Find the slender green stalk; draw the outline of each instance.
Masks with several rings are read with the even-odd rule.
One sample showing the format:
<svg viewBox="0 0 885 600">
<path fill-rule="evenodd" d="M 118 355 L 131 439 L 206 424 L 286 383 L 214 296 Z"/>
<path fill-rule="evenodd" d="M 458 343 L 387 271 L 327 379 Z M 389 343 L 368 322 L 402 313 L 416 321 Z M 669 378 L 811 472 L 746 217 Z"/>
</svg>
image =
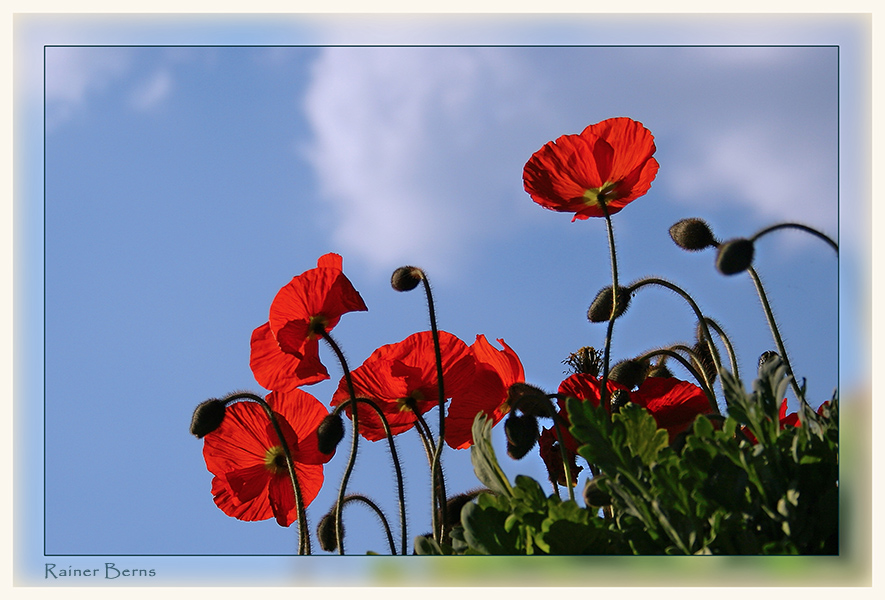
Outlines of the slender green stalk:
<svg viewBox="0 0 885 600">
<path fill-rule="evenodd" d="M 434 489 L 432 496 L 433 517 L 437 512 L 445 512 L 446 494 L 445 482 L 441 474 L 441 465 L 438 460 L 438 453 L 434 448 L 432 451 L 432 434 L 429 426 L 423 416 L 413 410 L 419 428 L 419 432 L 423 432 L 421 437 L 425 440 L 425 450 L 428 454 L 428 458 L 430 465 L 432 486 Z M 434 531 L 436 525 L 442 522 L 442 520 L 431 519 L 434 525 Z M 436 471 L 440 471 L 440 475 L 435 478 Z"/>
<path fill-rule="evenodd" d="M 786 222 L 788 223 L 781 223 L 770 226 L 758 232 L 750 238 L 750 241 L 754 242 L 763 236 L 771 232 L 781 229 L 789 228 L 801 230 L 811 234 L 822 240 L 832 247 L 834 251 L 838 254 L 838 244 L 822 232 L 808 226 L 796 223 Z"/>
<path fill-rule="evenodd" d="M 342 368 L 351 402 L 352 438 L 350 455 L 340 487 L 336 507 L 335 523 L 339 554 L 344 555 L 343 528 L 342 512 L 346 487 L 354 467 L 358 448 L 359 434 L 358 407 L 350 371 L 343 353 L 337 344 L 324 329 L 317 333 L 328 343 L 336 355 Z"/>
<path fill-rule="evenodd" d="M 737 379 L 739 379 L 738 363 L 736 358 L 736 354 L 730 341 L 730 340 L 723 330 L 716 321 L 708 317 L 704 317 L 707 325 L 717 332 L 725 347 L 732 367 L 732 372 Z"/>
<path fill-rule="evenodd" d="M 631 293 L 646 285 L 657 285 L 672 290 L 678 294 L 689 303 L 697 318 L 704 338 L 706 339 L 717 373 L 721 371 L 721 361 L 717 347 L 714 343 L 708 327 L 707 320 L 691 296 L 678 286 L 661 278 L 650 277 L 641 280 L 631 285 L 629 289 Z"/>
<path fill-rule="evenodd" d="M 396 555 L 396 550 L 395 545 L 389 524 L 384 514 L 378 506 L 370 499 L 360 494 L 350 494 L 344 498 L 344 503 L 358 501 L 366 504 L 369 508 L 375 512 L 380 519 L 384 530 L 386 534 L 392 555 Z M 403 555 L 405 555 L 405 546 L 403 550 Z"/>
<path fill-rule="evenodd" d="M 445 431 L 445 395 L 442 358 L 434 304 L 430 284 L 423 270 L 421 280 L 424 286 L 427 299 L 431 329 L 434 347 L 438 384 L 439 434 L 431 468 L 433 485 L 432 486 L 432 506 L 443 506 L 446 497 L 438 498 L 439 491 L 445 489 L 441 466 L 441 457 L 444 445 Z M 442 542 L 443 535 L 446 528 L 446 519 L 445 510 L 441 510 L 439 516 L 434 510 L 433 527 L 434 537 L 437 542 Z"/>
<path fill-rule="evenodd" d="M 755 286 L 768 324 L 779 354 L 787 370 L 791 385 L 800 403 L 807 404 L 804 396 L 797 382 L 787 354 L 785 346 L 780 334 L 768 299 L 761 281 L 755 269 L 751 265 L 747 271 Z M 802 416 L 802 410 L 798 413 Z"/>
<path fill-rule="evenodd" d="M 658 349 L 645 354 L 636 360 L 644 361 L 654 357 L 663 355 L 671 357 L 681 363 L 698 382 L 707 397 L 711 407 L 716 414 L 721 414 L 710 384 L 702 373 L 695 369 L 691 363 L 677 352 L 671 349 Z M 684 350 L 691 351 L 688 347 Z"/>
<path fill-rule="evenodd" d="M 394 465 L 397 482 L 398 496 L 400 512 L 401 537 L 402 553 L 404 556 L 407 552 L 407 523 L 405 507 L 404 488 L 404 484 L 401 466 L 395 446 L 394 438 L 387 419 L 380 407 L 369 398 L 356 398 L 356 402 L 365 404 L 372 408 L 381 421 L 389 446 L 392 460 Z M 355 403 L 351 398 L 342 402 L 335 410 L 338 411 L 343 410 L 346 406 Z"/>
<path fill-rule="evenodd" d="M 309 535 L 306 522 L 306 513 L 300 486 L 296 474 L 289 446 L 272 409 L 263 398 L 255 394 L 247 392 L 239 392 L 226 397 L 223 401 L 228 405 L 241 401 L 250 401 L 258 404 L 263 408 L 267 415 L 283 450 L 292 487 L 298 515 L 299 539 L 299 555 L 307 555 L 311 554 Z"/>
<path fill-rule="evenodd" d="M 618 313 L 618 270 L 612 221 L 605 200 L 598 199 L 598 203 L 605 218 L 607 229 L 610 254 L 612 278 L 612 305 L 611 316 L 608 321 L 604 350 L 603 370 L 600 387 L 600 403 L 606 410 L 610 412 L 610 398 L 607 388 L 607 384 L 610 366 L 610 351 L 615 317 Z"/>
</svg>

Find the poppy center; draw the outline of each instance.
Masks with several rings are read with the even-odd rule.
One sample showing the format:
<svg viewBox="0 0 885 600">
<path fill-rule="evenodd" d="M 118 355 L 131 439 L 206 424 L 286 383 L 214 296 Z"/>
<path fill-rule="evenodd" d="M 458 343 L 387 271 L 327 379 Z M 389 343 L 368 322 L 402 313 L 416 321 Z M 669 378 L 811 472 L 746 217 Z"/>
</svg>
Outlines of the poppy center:
<svg viewBox="0 0 885 600">
<path fill-rule="evenodd" d="M 281 446 L 274 446 L 266 451 L 264 462 L 265 467 L 272 473 L 276 475 L 289 472 L 284 451 Z"/>
<path fill-rule="evenodd" d="M 320 336 L 326 332 L 328 323 L 328 319 L 320 315 L 316 315 L 309 318 L 308 328 L 311 336 Z"/>
<path fill-rule="evenodd" d="M 586 200 L 588 205 L 600 203 L 608 204 L 608 203 L 621 197 L 617 190 L 618 186 L 618 182 L 607 182 L 598 188 L 593 188 L 585 190 L 583 196 Z"/>
<path fill-rule="evenodd" d="M 397 400 L 397 406 L 401 412 L 410 411 L 417 411 L 417 402 L 424 400 L 424 395 L 418 390 L 416 390 L 407 397 L 401 398 Z"/>
</svg>

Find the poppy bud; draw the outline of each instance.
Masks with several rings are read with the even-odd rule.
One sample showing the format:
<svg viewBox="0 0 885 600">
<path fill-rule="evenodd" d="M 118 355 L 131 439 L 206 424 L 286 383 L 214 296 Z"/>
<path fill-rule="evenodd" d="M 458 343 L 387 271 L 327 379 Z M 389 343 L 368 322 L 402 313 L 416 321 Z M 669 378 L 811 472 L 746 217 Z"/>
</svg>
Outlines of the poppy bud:
<svg viewBox="0 0 885 600">
<path fill-rule="evenodd" d="M 507 393 L 507 399 L 505 403 L 509 410 L 519 409 L 522 413 L 534 416 L 549 417 L 553 411 L 551 401 L 547 394 L 538 388 L 529 384 L 522 382 L 518 382 L 509 386 Z"/>
<path fill-rule="evenodd" d="M 752 241 L 744 238 L 737 238 L 724 243 L 719 246 L 716 262 L 716 267 L 722 274 L 731 275 L 744 271 L 751 266 L 753 260 L 754 250 L 754 245 Z"/>
<path fill-rule="evenodd" d="M 329 552 L 335 551 L 338 545 L 337 540 L 337 536 L 335 514 L 334 506 L 331 511 L 322 517 L 317 527 L 317 536 L 320 546 L 324 551 Z M 342 525 L 342 535 L 343 533 L 343 523 Z"/>
<path fill-rule="evenodd" d="M 461 524 L 461 511 L 464 506 L 475 499 L 482 492 L 491 493 L 491 490 L 484 488 L 480 488 L 457 495 L 448 499 L 446 503 L 446 522 L 448 527 L 452 527 Z"/>
<path fill-rule="evenodd" d="M 342 418 L 339 413 L 333 412 L 325 417 L 321 422 L 317 428 L 318 446 L 319 451 L 324 454 L 332 454 L 344 435 L 344 428 Z"/>
<path fill-rule="evenodd" d="M 504 425 L 507 442 L 507 451 L 509 456 L 514 459 L 518 460 L 525 456 L 537 442 L 539 435 L 538 424 L 536 418 L 530 415 L 515 416 L 512 412 L 505 421 Z"/>
<path fill-rule="evenodd" d="M 598 507 L 603 507 L 611 504 L 611 497 L 599 488 L 599 483 L 605 476 L 601 475 L 587 480 L 583 493 L 585 503 L 589 506 Z"/>
<path fill-rule="evenodd" d="M 647 375 L 648 378 L 653 377 L 668 378 L 673 376 L 672 372 L 666 366 L 662 360 L 661 362 L 651 366 Z"/>
<path fill-rule="evenodd" d="M 217 429 L 222 423 L 225 416 L 226 407 L 224 402 L 218 399 L 212 398 L 199 404 L 194 411 L 190 428 L 190 432 L 198 438 L 201 438 Z"/>
<path fill-rule="evenodd" d="M 779 358 L 779 355 L 775 352 L 770 350 L 761 354 L 759 358 L 758 364 L 758 368 L 761 369 L 765 363 L 775 358 Z"/>
<path fill-rule="evenodd" d="M 669 233 L 674 242 L 680 247 L 689 251 L 698 251 L 710 247 L 714 247 L 717 243 L 712 232 L 706 222 L 700 219 L 694 218 L 690 218 L 679 221 L 670 227 Z"/>
<path fill-rule="evenodd" d="M 628 306 L 631 296 L 627 288 L 619 286 L 617 297 L 617 311 L 612 315 L 612 302 L 613 298 L 612 287 L 608 286 L 599 292 L 588 310 L 588 317 L 589 321 L 594 323 L 607 321 L 611 318 L 616 318 L 625 312 Z"/>
<path fill-rule="evenodd" d="M 397 269 L 393 272 L 391 279 L 391 284 L 394 290 L 403 292 L 412 290 L 419 285 L 424 277 L 422 270 L 413 266 L 405 266 Z"/>
<path fill-rule="evenodd" d="M 716 379 L 717 375 L 717 371 L 713 357 L 708 343 L 704 341 L 698 340 L 692 348 L 693 357 L 696 359 L 706 378 L 712 384 Z"/>
<path fill-rule="evenodd" d="M 630 389 L 637 387 L 644 381 L 649 370 L 649 366 L 647 362 L 632 359 L 628 359 L 615 364 L 612 368 L 609 375 L 609 380 L 616 382 Z"/>
<path fill-rule="evenodd" d="M 610 399 L 610 406 L 612 414 L 619 413 L 621 408 L 630 402 L 630 395 L 628 391 L 619 389 L 613 392 Z"/>
</svg>

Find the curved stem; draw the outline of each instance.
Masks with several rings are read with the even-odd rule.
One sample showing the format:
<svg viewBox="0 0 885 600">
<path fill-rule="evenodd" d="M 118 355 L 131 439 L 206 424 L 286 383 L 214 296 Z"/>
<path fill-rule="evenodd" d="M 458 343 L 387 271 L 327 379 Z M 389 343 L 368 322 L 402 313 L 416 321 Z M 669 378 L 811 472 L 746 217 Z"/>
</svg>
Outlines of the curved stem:
<svg viewBox="0 0 885 600">
<path fill-rule="evenodd" d="M 387 537 L 392 555 L 396 555 L 396 550 L 389 524 L 384 514 L 378 506 L 370 499 L 360 494 L 350 494 L 343 499 L 344 503 L 356 501 L 362 502 L 375 512 L 381 521 Z M 405 547 L 403 553 L 405 555 Z"/>
<path fill-rule="evenodd" d="M 706 324 L 716 331 L 725 346 L 731 365 L 733 374 L 737 380 L 739 378 L 739 374 L 738 365 L 735 352 L 729 338 L 715 320 L 708 317 L 705 317 Z"/>
<path fill-rule="evenodd" d="M 344 555 L 342 510 L 346 487 L 354 467 L 358 448 L 359 434 L 358 407 L 350 371 L 343 353 L 340 348 L 326 331 L 322 330 L 319 334 L 329 345 L 336 355 L 342 368 L 350 398 L 352 402 L 351 411 L 352 429 L 352 439 L 350 455 L 339 490 L 336 506 L 336 533 L 339 554 Z"/>
<path fill-rule="evenodd" d="M 404 486 L 402 471 L 401 466 L 395 446 L 394 437 L 390 428 L 389 423 L 380 407 L 370 399 L 359 397 L 356 402 L 365 404 L 374 410 L 381 422 L 388 441 L 392 460 L 394 465 L 397 483 L 399 505 L 400 509 L 401 541 L 403 555 L 407 554 L 407 523 L 405 507 Z M 339 412 L 344 409 L 347 405 L 354 404 L 353 400 L 349 399 L 344 401 L 336 407 L 335 412 Z"/>
<path fill-rule="evenodd" d="M 565 479 L 565 481 L 569 496 L 569 500 L 575 501 L 575 497 L 574 486 L 572 482 L 572 477 L 570 463 L 568 457 L 560 424 L 557 419 L 554 419 L 554 431 L 560 447 L 560 452 L 563 463 Z"/>
<path fill-rule="evenodd" d="M 779 353 L 789 376 L 792 387 L 799 402 L 805 404 L 805 399 L 799 386 L 788 358 L 787 352 L 780 334 L 770 305 L 760 279 L 754 268 L 750 266 L 747 271 L 755 286 L 767 321 Z"/>
<path fill-rule="evenodd" d="M 306 522 L 306 515 L 300 486 L 296 474 L 290 448 L 286 441 L 281 428 L 273 410 L 263 398 L 255 394 L 247 392 L 239 392 L 226 397 L 223 401 L 226 406 L 242 401 L 247 401 L 257 403 L 263 408 L 267 415 L 283 450 L 286 461 L 288 473 L 293 490 L 299 525 L 299 555 L 311 554 L 309 535 Z"/>
<path fill-rule="evenodd" d="M 838 256 L 838 246 L 836 242 L 823 233 L 811 227 L 797 223 L 786 222 L 788 223 L 781 223 L 770 226 L 758 232 L 750 238 L 750 241 L 754 242 L 765 235 L 776 230 L 787 228 L 802 230 L 815 236 L 822 240 L 832 247 Z"/>
<path fill-rule="evenodd" d="M 696 370 L 691 363 L 677 352 L 671 349 L 658 349 L 645 354 L 636 359 L 642 361 L 658 356 L 664 355 L 675 359 L 682 364 L 697 381 L 707 397 L 711 407 L 717 414 L 721 414 L 711 387 L 702 373 Z M 688 352 L 691 352 L 689 348 L 685 347 Z"/>
<path fill-rule="evenodd" d="M 445 496 L 441 500 L 438 495 L 437 481 L 440 490 L 445 490 L 444 485 L 441 464 L 441 457 L 444 445 L 445 429 L 445 394 L 441 351 L 434 304 L 430 285 L 427 276 L 422 270 L 422 280 L 427 298 L 431 330 L 433 340 L 438 383 L 439 435 L 431 467 L 432 479 L 435 483 L 432 487 L 432 506 L 442 506 L 445 501 Z M 434 537 L 437 542 L 442 542 L 443 534 L 446 528 L 446 517 L 444 508 L 437 517 L 435 510 L 434 512 L 433 527 Z"/>
<path fill-rule="evenodd" d="M 607 388 L 607 384 L 610 366 L 610 349 L 614 323 L 618 308 L 618 271 L 612 222 L 605 201 L 601 199 L 597 199 L 606 221 L 610 254 L 612 278 L 612 308 L 611 315 L 608 321 L 604 348 L 603 369 L 600 388 L 600 403 L 610 413 L 610 399 Z"/>
<path fill-rule="evenodd" d="M 712 339 L 706 319 L 693 299 L 683 290 L 679 286 L 660 278 L 650 277 L 641 280 L 630 286 L 629 290 L 631 293 L 646 285 L 659 285 L 675 292 L 688 302 L 695 314 L 704 337 L 706 339 L 717 373 L 721 371 L 721 361 L 718 350 Z"/>
<path fill-rule="evenodd" d="M 416 418 L 416 422 L 419 426 L 419 432 L 423 428 L 422 439 L 426 440 L 425 445 L 425 450 L 428 454 L 428 459 L 430 464 L 431 476 L 431 484 L 433 489 L 432 498 L 433 506 L 432 520 L 434 527 L 434 533 L 438 524 L 444 521 L 433 518 L 438 512 L 445 512 L 446 492 L 445 483 L 444 479 L 441 475 L 441 465 L 438 460 L 439 456 L 436 450 L 431 451 L 431 446 L 432 434 L 429 426 L 423 416 L 413 410 Z M 440 471 L 440 476 L 436 478 L 437 471 Z M 440 532 L 441 537 L 444 532 Z"/>
</svg>

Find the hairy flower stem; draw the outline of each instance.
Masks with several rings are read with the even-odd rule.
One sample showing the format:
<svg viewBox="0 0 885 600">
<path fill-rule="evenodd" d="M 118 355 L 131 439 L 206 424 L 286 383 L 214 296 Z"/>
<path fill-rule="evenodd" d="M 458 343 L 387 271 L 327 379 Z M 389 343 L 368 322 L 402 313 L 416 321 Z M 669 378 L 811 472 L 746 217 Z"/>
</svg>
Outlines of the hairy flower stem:
<svg viewBox="0 0 885 600">
<path fill-rule="evenodd" d="M 298 515 L 299 539 L 299 555 L 311 555 L 310 539 L 306 522 L 306 515 L 300 486 L 295 471 L 290 449 L 272 409 L 263 398 L 255 394 L 247 392 L 237 392 L 223 399 L 226 406 L 242 401 L 254 402 L 260 405 L 265 411 L 277 436 L 284 453 L 288 472 L 292 486 Z"/>
<path fill-rule="evenodd" d="M 683 365 L 696 380 L 706 396 L 711 407 L 717 414 L 721 414 L 712 389 L 712 385 L 707 381 L 706 377 L 703 373 L 703 369 L 699 371 L 686 359 L 673 349 L 658 349 L 645 354 L 638 358 L 639 361 L 645 361 L 658 356 L 665 356 L 672 357 Z M 691 348 L 683 347 L 684 350 L 691 353 Z"/>
<path fill-rule="evenodd" d="M 736 379 L 739 379 L 739 370 L 735 352 L 729 338 L 715 320 L 705 316 L 705 320 L 708 326 L 717 332 L 725 347 L 732 367 L 732 372 Z"/>
<path fill-rule="evenodd" d="M 388 420 L 379 406 L 371 400 L 366 398 L 356 398 L 356 402 L 365 404 L 374 410 L 381 422 L 387 438 L 396 475 L 400 513 L 401 539 L 402 553 L 404 556 L 407 552 L 407 523 L 405 505 L 403 476 L 401 466 L 395 446 L 394 437 L 389 426 Z M 349 399 L 344 401 L 335 408 L 335 413 L 339 412 L 344 409 L 347 405 L 354 404 L 353 400 Z M 395 549 L 391 551 L 395 555 Z"/>
<path fill-rule="evenodd" d="M 598 203 L 603 213 L 606 222 L 611 262 L 612 280 L 612 306 L 611 315 L 608 321 L 604 350 L 603 369 L 600 387 L 600 402 L 607 412 L 610 412 L 610 399 L 607 388 L 607 384 L 610 366 L 610 349 L 615 317 L 618 313 L 618 272 L 613 227 L 606 203 L 603 199 L 597 199 Z"/>
<path fill-rule="evenodd" d="M 838 246 L 836 242 L 821 232 L 815 229 L 801 224 L 788 222 L 786 223 L 781 223 L 770 226 L 758 232 L 750 238 L 750 242 L 754 242 L 763 236 L 773 231 L 781 229 L 789 228 L 801 230 L 811 234 L 822 240 L 832 247 L 838 256 Z"/>
<path fill-rule="evenodd" d="M 431 471 L 431 478 L 433 490 L 432 497 L 432 520 L 435 532 L 437 523 L 442 521 L 435 518 L 438 512 L 445 513 L 446 491 L 444 477 L 441 476 L 441 465 L 438 460 L 438 455 L 436 451 L 432 446 L 432 433 L 425 419 L 419 413 L 414 412 L 416 418 L 417 428 L 422 437 L 427 455 Z M 434 477 L 435 472 L 434 469 L 440 470 L 440 477 Z"/>
<path fill-rule="evenodd" d="M 424 287 L 427 299 L 431 329 L 434 347 L 439 393 L 438 399 L 439 419 L 438 440 L 434 454 L 431 468 L 433 485 L 432 486 L 432 506 L 444 506 L 445 496 L 438 498 L 438 490 L 445 490 L 441 465 L 441 457 L 444 445 L 445 431 L 445 394 L 441 351 L 434 304 L 430 284 L 423 270 L 421 279 Z M 446 517 L 444 508 L 437 517 L 434 509 L 433 528 L 434 538 L 438 543 L 442 541 L 443 534 L 446 528 Z"/>
<path fill-rule="evenodd" d="M 367 505 L 372 510 L 373 510 L 380 519 L 388 540 L 391 554 L 396 556 L 396 550 L 395 545 L 388 521 L 387 521 L 386 517 L 379 507 L 370 499 L 360 494 L 351 494 L 346 496 L 343 500 L 345 504 L 349 502 L 361 502 Z M 404 544 L 403 551 L 404 556 L 406 552 Z"/>
<path fill-rule="evenodd" d="M 770 305 L 760 279 L 754 268 L 750 266 L 747 271 L 755 286 L 768 324 L 770 329 L 779 354 L 786 368 L 790 381 L 791 385 L 798 400 L 803 405 L 807 404 L 803 394 L 797 382 L 787 354 L 785 346 L 781 337 Z M 803 411 L 798 412 L 802 415 Z"/>
<path fill-rule="evenodd" d="M 353 470 L 357 454 L 359 437 L 358 408 L 350 371 L 343 353 L 337 344 L 325 330 L 321 330 L 319 334 L 328 344 L 336 355 L 342 368 L 351 402 L 352 438 L 350 455 L 340 487 L 336 507 L 336 515 L 335 519 L 337 543 L 339 554 L 344 555 L 343 531 L 342 510 L 346 487 Z"/>
<path fill-rule="evenodd" d="M 695 314 L 699 324 L 702 334 L 708 345 L 717 374 L 721 371 L 721 361 L 718 350 L 709 331 L 707 320 L 691 296 L 678 286 L 668 281 L 659 278 L 649 277 L 641 280 L 631 285 L 627 290 L 631 293 L 647 285 L 657 285 L 671 290 L 675 292 L 688 302 Z M 716 406 L 716 413 L 721 414 Z"/>
</svg>

